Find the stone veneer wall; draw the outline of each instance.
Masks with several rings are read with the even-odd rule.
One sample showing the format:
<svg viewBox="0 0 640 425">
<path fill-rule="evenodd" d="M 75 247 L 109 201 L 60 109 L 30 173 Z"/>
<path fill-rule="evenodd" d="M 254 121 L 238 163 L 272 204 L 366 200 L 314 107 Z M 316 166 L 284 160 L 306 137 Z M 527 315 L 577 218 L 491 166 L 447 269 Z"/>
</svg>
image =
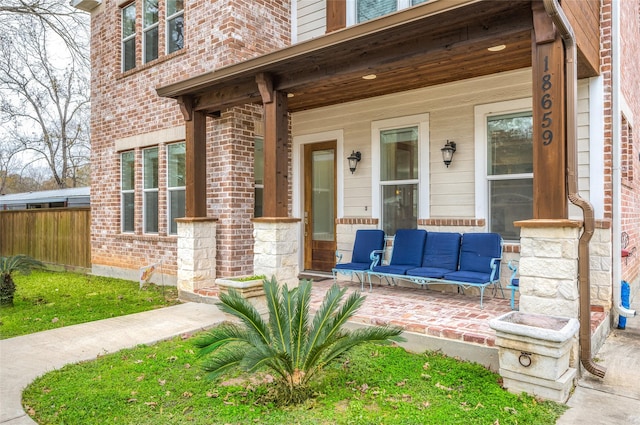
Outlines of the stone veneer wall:
<svg viewBox="0 0 640 425">
<path fill-rule="evenodd" d="M 289 288 L 297 287 L 299 270 L 299 253 L 298 249 L 299 231 L 299 219 L 287 218 L 256 218 L 254 222 L 254 275 L 264 275 L 268 278 L 275 277 L 280 284 L 286 284 Z"/>
<path fill-rule="evenodd" d="M 121 7 L 132 3 L 120 0 L 103 0 L 102 4 L 92 11 L 91 23 L 92 107 L 91 123 L 92 145 L 92 223 L 91 227 L 93 272 L 97 274 L 136 278 L 138 266 L 162 261 L 162 274 L 175 284 L 177 269 L 177 236 L 168 234 L 166 206 L 166 171 L 165 148 L 168 143 L 184 140 L 184 120 L 176 100 L 158 97 L 154 89 L 285 47 L 290 44 L 290 2 L 271 0 L 257 2 L 250 0 L 211 1 L 195 0 L 184 2 L 185 48 L 165 55 L 165 0 L 159 0 L 159 58 L 146 64 L 142 64 L 142 0 L 136 0 L 136 68 L 121 72 Z M 224 112 L 219 120 L 208 119 L 207 130 L 208 150 L 207 154 L 208 180 L 207 184 L 208 216 L 218 218 L 218 274 L 249 273 L 253 266 L 252 227 L 253 203 L 253 146 L 255 122 L 261 120 L 261 107 L 248 106 Z M 157 234 L 144 234 L 142 226 L 142 148 L 159 146 L 159 230 Z M 135 229 L 133 233 L 122 233 L 120 229 L 120 152 L 132 149 L 135 153 Z"/>
</svg>

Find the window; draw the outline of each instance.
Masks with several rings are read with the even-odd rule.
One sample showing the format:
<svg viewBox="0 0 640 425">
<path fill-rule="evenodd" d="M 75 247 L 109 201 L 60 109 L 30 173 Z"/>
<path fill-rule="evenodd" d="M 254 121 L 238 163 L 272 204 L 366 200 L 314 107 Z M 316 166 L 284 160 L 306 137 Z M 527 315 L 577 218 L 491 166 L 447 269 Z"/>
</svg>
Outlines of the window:
<svg viewBox="0 0 640 425">
<path fill-rule="evenodd" d="M 380 131 L 380 185 L 382 204 L 382 227 L 386 234 L 395 234 L 396 229 L 405 228 L 416 228 L 418 215 L 418 127 L 403 128 Z"/>
<path fill-rule="evenodd" d="M 184 45 L 184 32 L 183 34 L 184 21 L 183 17 L 184 13 L 184 0 L 167 0 L 166 13 L 167 13 L 166 22 L 167 54 L 182 49 Z"/>
<path fill-rule="evenodd" d="M 350 10 L 356 17 L 352 19 L 346 18 L 350 24 L 363 22 L 383 16 L 397 11 L 429 1 L 430 0 L 356 0 L 352 3 L 355 7 L 355 12 Z"/>
<path fill-rule="evenodd" d="M 162 53 L 160 45 L 160 40 L 164 32 L 164 45 L 165 55 L 184 49 L 184 0 L 135 0 L 121 10 L 122 18 L 122 72 L 136 68 L 136 50 L 141 48 L 143 65 L 159 58 Z M 141 37 L 136 37 L 136 4 L 138 4 L 142 13 Z"/>
<path fill-rule="evenodd" d="M 254 179 L 255 183 L 254 190 L 254 217 L 263 217 L 263 201 L 264 179 L 264 155 L 263 138 L 256 138 L 254 145 Z"/>
<path fill-rule="evenodd" d="M 144 0 L 143 7 L 143 50 L 144 64 L 158 58 L 158 30 L 159 26 L 158 19 L 158 0 Z"/>
<path fill-rule="evenodd" d="M 135 68 L 136 47 L 135 34 L 135 19 L 136 13 L 135 4 L 132 4 L 122 9 L 122 70 L 125 71 Z"/>
<path fill-rule="evenodd" d="M 143 174 L 144 178 L 143 185 L 143 211 L 144 223 L 143 227 L 145 233 L 158 233 L 158 147 L 143 150 Z"/>
<path fill-rule="evenodd" d="M 531 112 L 492 116 L 487 117 L 487 178 L 489 186 L 489 219 L 490 231 L 500 233 L 505 240 L 519 240 L 519 232 L 513 224 L 514 221 L 531 218 L 533 214 L 533 155 L 532 116 Z"/>
<path fill-rule="evenodd" d="M 135 191 L 135 153 L 131 151 L 121 153 L 121 232 L 134 232 Z"/>
<path fill-rule="evenodd" d="M 168 176 L 167 180 L 168 218 L 169 222 L 168 224 L 169 234 L 177 234 L 177 224 L 174 219 L 185 216 L 185 207 L 186 203 L 185 199 L 186 193 L 185 187 L 186 147 L 184 142 L 167 145 L 167 164 Z"/>
</svg>

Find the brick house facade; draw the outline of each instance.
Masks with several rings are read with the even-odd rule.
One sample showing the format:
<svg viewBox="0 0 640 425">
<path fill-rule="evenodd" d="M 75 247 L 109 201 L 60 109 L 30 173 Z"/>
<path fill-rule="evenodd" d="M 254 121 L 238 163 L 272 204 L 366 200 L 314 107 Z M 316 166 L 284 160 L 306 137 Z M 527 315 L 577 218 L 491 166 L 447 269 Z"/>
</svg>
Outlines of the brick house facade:
<svg viewBox="0 0 640 425">
<path fill-rule="evenodd" d="M 305 148 L 330 141 L 335 143 L 335 247 L 348 253 L 356 229 L 386 226 L 380 168 L 379 136 L 385 129 L 416 125 L 420 132 L 420 176 L 414 183 L 420 196 L 413 225 L 429 230 L 492 231 L 498 220 L 490 214 L 489 177 L 481 172 L 486 162 L 486 144 L 482 111 L 531 112 L 537 120 L 533 99 L 542 94 L 535 82 L 541 77 L 531 50 L 563 46 L 540 2 L 517 2 L 507 10 L 504 2 L 452 0 L 397 2 L 398 11 L 369 21 L 360 17 L 356 1 L 158 1 L 157 19 L 157 57 L 145 63 L 145 33 L 144 0 L 78 0 L 79 5 L 91 4 L 92 26 L 92 260 L 94 273 L 135 278 L 140 265 L 162 262 L 156 282 L 180 285 L 180 248 L 197 251 L 200 242 L 187 230 L 188 246 L 182 245 L 183 235 L 170 233 L 167 147 L 187 141 L 186 218 L 213 219 L 214 252 L 185 262 L 191 273 L 209 269 L 202 281 L 180 289 L 191 291 L 218 277 L 253 274 L 285 250 L 285 265 L 295 273 L 307 268 L 305 185 Z M 640 3 L 636 0 L 620 2 L 618 12 L 609 0 L 582 2 L 562 1 L 578 38 L 577 160 L 578 188 L 594 206 L 596 232 L 591 244 L 591 303 L 610 311 L 616 301 L 617 279 L 629 280 L 636 293 L 640 284 L 640 254 L 619 258 L 621 232 L 629 235 L 629 249 L 640 245 L 639 137 L 640 87 L 636 71 L 640 65 Z M 583 220 L 579 210 L 548 190 L 550 184 L 564 190 L 564 150 L 560 150 L 532 176 L 534 213 L 520 217 L 507 214 L 506 222 L 532 219 Z M 575 315 L 576 300 L 555 287 L 544 291 L 523 285 L 524 308 L 545 309 L 559 299 L 559 314 Z M 132 230 L 123 231 L 123 195 L 121 153 L 134 152 Z M 184 47 L 166 54 L 169 25 L 168 5 L 184 4 Z M 265 219 L 256 221 L 256 142 L 263 139 L 265 154 L 264 198 L 267 203 Z M 123 9 L 134 5 L 135 11 L 133 68 L 123 72 Z M 144 163 L 145 149 L 158 147 L 156 191 L 147 196 Z M 145 232 L 145 197 L 157 193 L 157 231 Z M 457 141 L 458 148 L 451 166 L 443 167 L 439 151 L 447 138 Z M 506 243 L 504 260 L 518 259 L 522 250 L 519 239 Z M 363 152 L 356 173 L 350 173 L 345 158 L 351 151 Z M 188 177 L 200 158 L 205 160 L 195 173 L 200 178 L 190 182 Z M 196 118 L 206 126 L 201 136 L 197 136 Z M 489 56 L 502 44 L 506 56 Z M 419 43 L 403 33 L 425 37 Z M 427 32 L 440 24 L 439 33 Z M 615 63 L 615 47 L 621 50 Z M 542 135 L 534 130 L 534 141 Z"/>
</svg>

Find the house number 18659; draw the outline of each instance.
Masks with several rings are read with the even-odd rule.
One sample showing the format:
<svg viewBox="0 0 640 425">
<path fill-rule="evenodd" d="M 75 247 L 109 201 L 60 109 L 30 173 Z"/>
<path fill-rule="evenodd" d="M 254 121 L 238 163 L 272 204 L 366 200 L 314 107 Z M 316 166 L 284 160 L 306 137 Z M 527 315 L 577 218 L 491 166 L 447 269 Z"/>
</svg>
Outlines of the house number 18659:
<svg viewBox="0 0 640 425">
<path fill-rule="evenodd" d="M 554 136 L 553 132 L 550 128 L 553 122 L 552 118 L 553 112 L 552 108 L 553 106 L 553 102 L 551 95 L 548 91 L 552 88 L 551 75 L 549 73 L 548 56 L 544 56 L 544 73 L 541 82 L 541 87 L 543 94 L 540 105 L 543 110 L 541 127 L 543 128 L 542 135 L 543 143 L 545 146 L 551 144 Z"/>
</svg>

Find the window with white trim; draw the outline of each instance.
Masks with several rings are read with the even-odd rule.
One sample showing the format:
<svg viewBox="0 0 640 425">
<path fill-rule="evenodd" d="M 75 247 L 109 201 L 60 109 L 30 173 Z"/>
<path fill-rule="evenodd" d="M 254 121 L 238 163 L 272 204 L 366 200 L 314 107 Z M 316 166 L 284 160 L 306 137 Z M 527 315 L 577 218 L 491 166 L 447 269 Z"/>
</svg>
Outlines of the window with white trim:
<svg viewBox="0 0 640 425">
<path fill-rule="evenodd" d="M 348 3 L 349 5 L 347 15 L 347 24 L 351 25 L 364 22 L 376 18 L 429 1 L 430 0 L 353 0 Z"/>
<path fill-rule="evenodd" d="M 533 215 L 533 124 L 530 98 L 498 104 L 476 107 L 476 124 L 482 132 L 482 139 L 476 148 L 485 150 L 476 163 L 480 165 L 483 175 L 479 176 L 486 186 L 483 190 L 479 190 L 479 196 L 485 196 L 486 213 L 489 231 L 499 233 L 505 241 L 519 242 L 519 229 L 514 226 L 515 221 L 531 219 Z M 528 105 L 520 110 L 509 110 L 511 106 Z M 484 202 L 476 200 L 480 205 Z"/>
<path fill-rule="evenodd" d="M 158 0 L 144 0 L 143 7 L 143 63 L 147 63 L 158 58 L 158 48 L 159 26 Z"/>
<path fill-rule="evenodd" d="M 124 233 L 134 232 L 135 198 L 135 152 L 133 151 L 122 152 L 120 156 L 121 168 L 121 231 Z"/>
<path fill-rule="evenodd" d="M 373 193 L 373 217 L 380 218 L 381 228 L 389 235 L 394 235 L 397 229 L 416 228 L 420 212 L 428 213 L 429 186 L 425 180 L 429 174 L 428 155 L 428 114 L 419 115 L 372 122 L 372 162 L 379 164 L 379 171 L 373 174 L 372 187 L 377 188 Z"/>
<path fill-rule="evenodd" d="M 186 166 L 186 147 L 185 142 L 180 142 L 167 145 L 167 180 L 168 224 L 169 234 L 177 234 L 177 227 L 176 218 L 180 218 L 185 216 L 186 200 L 186 182 L 185 178 Z"/>
<path fill-rule="evenodd" d="M 148 148 L 143 150 L 143 225 L 144 233 L 158 233 L 158 147 Z"/>
<path fill-rule="evenodd" d="M 167 54 L 182 49 L 184 45 L 184 0 L 167 0 L 166 7 L 166 50 Z"/>
<path fill-rule="evenodd" d="M 136 13 L 135 2 L 122 9 L 122 40 L 121 44 L 122 58 L 122 72 L 135 68 L 136 62 Z"/>
</svg>

